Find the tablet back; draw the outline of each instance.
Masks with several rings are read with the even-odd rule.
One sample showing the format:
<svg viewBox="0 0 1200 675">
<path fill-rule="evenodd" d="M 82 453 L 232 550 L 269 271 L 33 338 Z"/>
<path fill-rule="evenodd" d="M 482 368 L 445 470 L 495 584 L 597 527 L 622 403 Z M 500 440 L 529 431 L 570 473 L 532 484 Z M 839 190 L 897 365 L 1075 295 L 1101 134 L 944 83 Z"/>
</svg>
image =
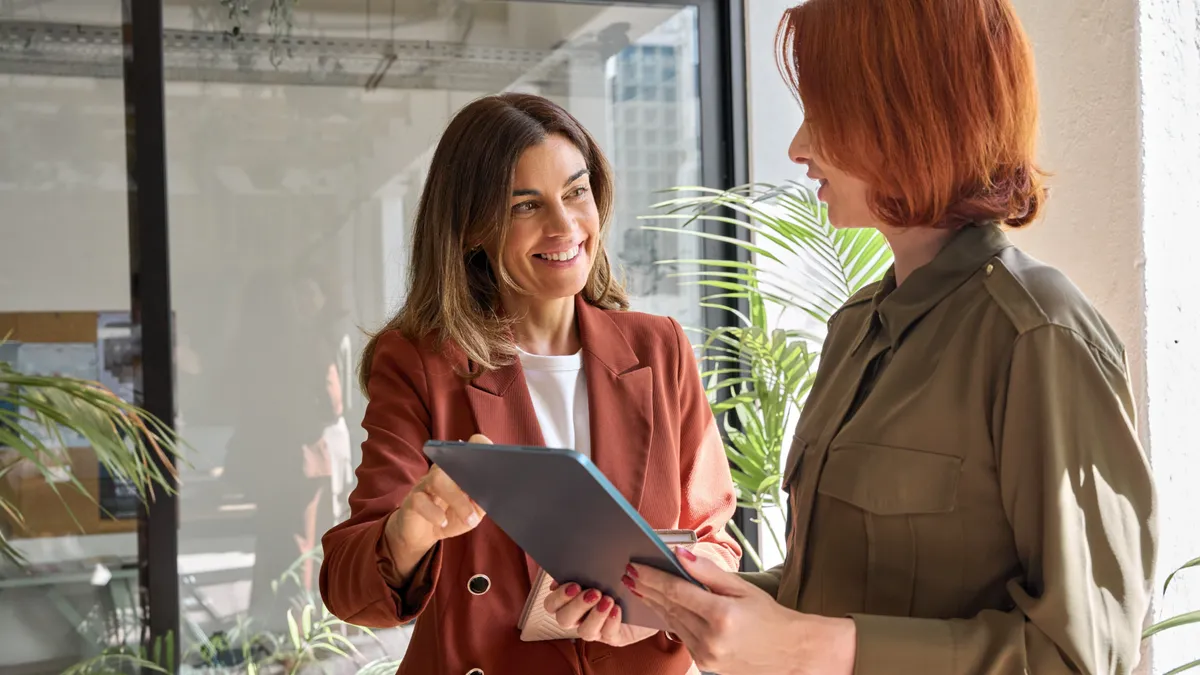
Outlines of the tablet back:
<svg viewBox="0 0 1200 675">
<path fill-rule="evenodd" d="M 625 623 L 659 629 L 665 628 L 655 615 L 620 582 L 628 562 L 632 561 L 661 569 L 696 583 L 648 524 L 587 457 L 573 451 L 523 446 L 481 445 L 430 440 L 424 448 L 428 457 L 438 465 L 475 501 L 500 528 L 557 582 L 575 582 L 586 588 L 594 588 L 615 599 L 622 608 Z"/>
</svg>

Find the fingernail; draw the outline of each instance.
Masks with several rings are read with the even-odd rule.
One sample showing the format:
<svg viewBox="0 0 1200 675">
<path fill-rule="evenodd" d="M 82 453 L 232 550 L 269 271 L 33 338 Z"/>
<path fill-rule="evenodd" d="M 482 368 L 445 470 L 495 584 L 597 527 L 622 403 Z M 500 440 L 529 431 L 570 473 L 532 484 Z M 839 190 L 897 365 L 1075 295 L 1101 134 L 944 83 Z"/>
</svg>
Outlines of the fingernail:
<svg viewBox="0 0 1200 675">
<path fill-rule="evenodd" d="M 609 598 L 605 597 L 601 601 L 597 607 L 600 612 L 608 612 L 613 605 L 613 601 Z"/>
<path fill-rule="evenodd" d="M 595 590 L 589 590 L 584 597 L 584 601 L 588 603 L 594 603 L 598 601 L 601 596 L 599 592 Z"/>
<path fill-rule="evenodd" d="M 580 593 L 581 589 L 577 584 L 572 583 L 567 586 L 565 592 L 568 598 L 573 598 Z"/>
<path fill-rule="evenodd" d="M 623 576 L 621 580 L 624 585 L 631 590 L 636 589 L 636 583 L 633 579 L 628 576 Z"/>
<path fill-rule="evenodd" d="M 697 557 L 689 550 L 685 548 L 678 548 L 677 553 L 680 557 L 693 562 L 697 560 Z"/>
<path fill-rule="evenodd" d="M 556 582 L 552 581 L 549 587 L 550 591 L 555 591 L 559 588 L 559 584 Z"/>
<path fill-rule="evenodd" d="M 614 606 L 610 614 L 610 617 L 615 619 L 619 617 L 620 611 L 619 606 Z"/>
<path fill-rule="evenodd" d="M 626 569 L 626 574 L 630 577 L 634 579 L 638 579 L 638 574 L 635 568 L 631 564 L 627 564 Z"/>
<path fill-rule="evenodd" d="M 480 522 L 480 518 L 478 514 L 472 513 L 467 520 L 469 527 L 476 527 Z"/>
</svg>

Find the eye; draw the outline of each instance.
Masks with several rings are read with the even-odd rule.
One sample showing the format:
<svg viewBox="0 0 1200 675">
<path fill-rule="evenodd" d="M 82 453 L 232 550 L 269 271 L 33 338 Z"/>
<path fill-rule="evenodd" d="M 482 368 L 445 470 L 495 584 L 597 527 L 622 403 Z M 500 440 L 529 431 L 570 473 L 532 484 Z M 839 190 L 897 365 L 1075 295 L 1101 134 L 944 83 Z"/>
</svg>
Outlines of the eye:
<svg viewBox="0 0 1200 675">
<path fill-rule="evenodd" d="M 532 213 L 538 206 L 536 202 L 531 200 L 521 202 L 515 205 L 511 209 L 513 213 Z"/>
<path fill-rule="evenodd" d="M 581 185 L 571 190 L 568 194 L 568 198 L 575 199 L 582 197 L 584 195 L 589 191 L 589 187 L 586 185 Z"/>
</svg>

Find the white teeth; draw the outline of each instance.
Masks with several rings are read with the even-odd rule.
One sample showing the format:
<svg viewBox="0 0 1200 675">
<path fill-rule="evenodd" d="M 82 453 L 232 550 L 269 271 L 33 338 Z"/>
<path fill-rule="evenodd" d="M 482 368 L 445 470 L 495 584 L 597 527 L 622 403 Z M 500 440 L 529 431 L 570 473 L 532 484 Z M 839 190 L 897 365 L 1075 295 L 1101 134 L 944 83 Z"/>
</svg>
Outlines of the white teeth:
<svg viewBox="0 0 1200 675">
<path fill-rule="evenodd" d="M 555 253 L 537 254 L 540 258 L 551 261 L 568 261 L 574 259 L 578 254 L 581 248 L 577 245 L 565 251 Z"/>
</svg>

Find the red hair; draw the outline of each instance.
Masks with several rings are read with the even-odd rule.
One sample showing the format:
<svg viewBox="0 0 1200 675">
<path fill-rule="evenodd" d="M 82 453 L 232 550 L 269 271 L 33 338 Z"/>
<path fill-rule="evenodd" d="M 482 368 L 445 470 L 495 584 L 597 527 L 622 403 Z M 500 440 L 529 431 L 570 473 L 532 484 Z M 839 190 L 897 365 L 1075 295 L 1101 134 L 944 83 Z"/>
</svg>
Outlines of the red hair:
<svg viewBox="0 0 1200 675">
<path fill-rule="evenodd" d="M 884 223 L 899 227 L 926 226 L 957 228 L 967 224 L 998 221 L 1017 228 L 1035 220 L 1046 197 L 1042 173 L 1034 161 L 1037 126 L 1037 95 L 1031 47 L 1009 0 L 810 0 L 785 12 L 777 36 L 779 67 L 800 101 L 817 151 L 833 165 L 867 182 L 872 188 L 871 211 Z"/>
</svg>

